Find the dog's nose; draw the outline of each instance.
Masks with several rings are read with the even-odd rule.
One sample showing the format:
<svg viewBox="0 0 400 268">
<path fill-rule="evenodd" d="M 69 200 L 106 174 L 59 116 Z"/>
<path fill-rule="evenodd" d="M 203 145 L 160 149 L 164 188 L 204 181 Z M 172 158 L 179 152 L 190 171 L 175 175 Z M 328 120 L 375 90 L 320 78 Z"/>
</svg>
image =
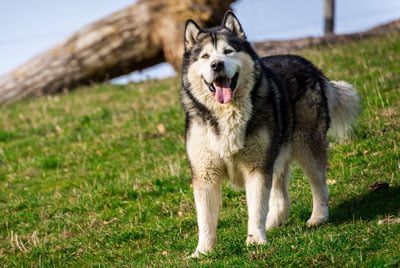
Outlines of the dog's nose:
<svg viewBox="0 0 400 268">
<path fill-rule="evenodd" d="M 218 72 L 224 69 L 224 61 L 213 60 L 215 61 L 211 62 L 211 67 L 213 71 Z"/>
</svg>

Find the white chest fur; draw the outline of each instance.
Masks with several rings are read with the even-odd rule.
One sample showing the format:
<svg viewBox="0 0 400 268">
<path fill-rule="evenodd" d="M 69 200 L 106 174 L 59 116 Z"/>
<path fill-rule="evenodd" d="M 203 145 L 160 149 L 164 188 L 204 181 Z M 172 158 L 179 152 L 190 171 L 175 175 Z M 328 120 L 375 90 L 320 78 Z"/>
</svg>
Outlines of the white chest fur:
<svg viewBox="0 0 400 268">
<path fill-rule="evenodd" d="M 245 139 L 246 129 L 247 123 L 250 118 L 251 114 L 251 107 L 247 107 L 250 105 L 244 105 L 241 107 L 234 106 L 228 107 L 222 110 L 217 114 L 219 130 L 218 135 L 212 128 L 208 128 L 207 135 L 211 149 L 219 154 L 220 157 L 225 158 L 229 157 L 235 154 L 244 147 L 245 143 Z"/>
</svg>

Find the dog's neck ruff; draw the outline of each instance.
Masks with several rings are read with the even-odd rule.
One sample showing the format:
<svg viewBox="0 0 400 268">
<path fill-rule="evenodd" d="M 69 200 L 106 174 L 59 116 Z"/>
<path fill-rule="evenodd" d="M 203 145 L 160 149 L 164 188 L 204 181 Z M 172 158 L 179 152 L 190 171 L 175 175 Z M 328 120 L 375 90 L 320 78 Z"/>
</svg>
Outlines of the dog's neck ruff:
<svg viewBox="0 0 400 268">
<path fill-rule="evenodd" d="M 207 134 L 210 142 L 211 148 L 214 151 L 222 158 L 229 158 L 241 150 L 245 144 L 247 122 L 248 122 L 251 116 L 252 106 L 249 96 L 247 96 L 240 100 L 236 100 L 236 102 L 228 105 L 221 105 L 221 108 L 213 112 L 218 121 L 219 131 L 218 136 L 210 127 Z"/>
</svg>

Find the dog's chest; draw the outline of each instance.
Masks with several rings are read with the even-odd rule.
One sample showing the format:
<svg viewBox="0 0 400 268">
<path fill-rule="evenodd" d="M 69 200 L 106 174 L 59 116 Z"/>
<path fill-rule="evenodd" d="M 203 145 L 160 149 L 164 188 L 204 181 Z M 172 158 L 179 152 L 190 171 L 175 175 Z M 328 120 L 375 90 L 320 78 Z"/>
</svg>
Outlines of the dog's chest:
<svg viewBox="0 0 400 268">
<path fill-rule="evenodd" d="M 235 154 L 245 146 L 246 130 L 247 123 L 250 117 L 250 114 L 245 112 L 240 112 L 236 110 L 231 110 L 231 111 L 224 113 L 219 117 L 218 124 L 218 133 L 213 129 L 209 128 L 207 134 L 208 139 L 212 150 L 219 154 L 220 157 L 225 158 L 229 157 Z"/>
</svg>

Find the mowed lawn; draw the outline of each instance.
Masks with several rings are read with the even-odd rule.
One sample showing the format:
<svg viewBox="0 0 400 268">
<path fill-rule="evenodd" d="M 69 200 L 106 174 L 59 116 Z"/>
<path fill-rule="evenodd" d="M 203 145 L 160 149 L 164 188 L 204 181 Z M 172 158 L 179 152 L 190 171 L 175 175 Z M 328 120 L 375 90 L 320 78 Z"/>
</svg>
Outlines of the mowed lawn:
<svg viewBox="0 0 400 268">
<path fill-rule="evenodd" d="M 376 267 L 400 265 L 400 223 L 394 223 L 400 212 L 400 33 L 341 45 L 306 50 L 299 53 L 310 59 L 333 80 L 345 80 L 355 85 L 362 97 L 363 110 L 352 138 L 342 143 L 331 143 L 328 177 L 331 215 L 329 223 L 317 228 L 306 228 L 306 221 L 311 212 L 311 194 L 307 180 L 298 168 L 293 167 L 290 192 L 292 203 L 290 218 L 284 226 L 267 233 L 268 241 L 266 246 L 245 247 L 247 214 L 244 193 L 234 191 L 227 184 L 223 191 L 223 203 L 218 230 L 219 242 L 214 253 L 199 260 L 186 259 L 197 244 L 197 227 L 192 193 L 190 171 L 184 148 L 184 116 L 179 104 L 179 78 L 120 86 L 104 84 L 83 88 L 69 94 L 38 98 L 0 108 L 0 267 L 112 267 L 251 266 L 295 266 Z M 375 182 L 388 183 L 389 187 L 371 187 Z"/>
</svg>

